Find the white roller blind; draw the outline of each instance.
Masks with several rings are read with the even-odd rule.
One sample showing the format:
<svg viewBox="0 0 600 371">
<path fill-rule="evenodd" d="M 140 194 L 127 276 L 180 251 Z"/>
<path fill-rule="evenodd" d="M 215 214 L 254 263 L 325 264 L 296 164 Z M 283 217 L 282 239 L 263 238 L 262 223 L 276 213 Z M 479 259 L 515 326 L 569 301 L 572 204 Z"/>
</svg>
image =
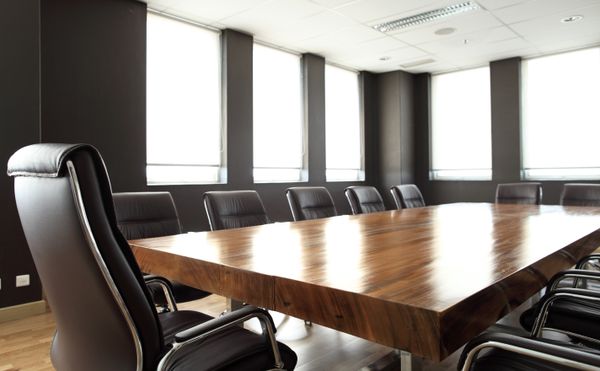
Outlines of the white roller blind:
<svg viewBox="0 0 600 371">
<path fill-rule="evenodd" d="M 208 183 L 219 182 L 222 162 L 222 140 L 220 90 L 220 42 L 218 33 L 187 23 L 148 12 L 147 24 L 147 184 Z"/>
<path fill-rule="evenodd" d="M 600 136 L 600 47 L 522 61 L 522 141 L 523 179 L 600 179 L 600 146 L 597 141 Z"/>
<path fill-rule="evenodd" d="M 431 167 L 430 178 L 436 180 L 452 179 L 473 180 L 490 180 L 492 175 L 491 133 L 490 74 L 488 67 L 437 75 L 432 76 Z"/>
<path fill-rule="evenodd" d="M 304 162 L 304 124 L 302 110 L 302 81 L 300 56 L 273 48 L 254 43 L 253 52 L 253 126 L 254 160 L 254 182 L 289 182 L 305 180 Z"/>
<path fill-rule="evenodd" d="M 364 180 L 364 173 L 362 157 L 363 131 L 361 127 L 358 73 L 330 65 L 326 65 L 325 72 L 326 114 L 326 175 L 327 181 L 349 181 Z"/>
</svg>

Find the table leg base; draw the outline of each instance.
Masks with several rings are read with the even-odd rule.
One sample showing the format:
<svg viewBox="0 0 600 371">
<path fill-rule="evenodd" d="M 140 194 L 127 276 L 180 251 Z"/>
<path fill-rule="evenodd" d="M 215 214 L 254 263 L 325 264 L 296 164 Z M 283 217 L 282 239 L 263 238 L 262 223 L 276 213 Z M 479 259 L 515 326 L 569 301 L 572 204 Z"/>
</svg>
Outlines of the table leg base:
<svg viewBox="0 0 600 371">
<path fill-rule="evenodd" d="M 383 357 L 379 359 L 365 367 L 364 367 L 359 371 L 415 371 L 419 369 L 419 367 L 413 367 L 413 358 L 410 352 L 399 350 L 394 350 Z"/>
</svg>

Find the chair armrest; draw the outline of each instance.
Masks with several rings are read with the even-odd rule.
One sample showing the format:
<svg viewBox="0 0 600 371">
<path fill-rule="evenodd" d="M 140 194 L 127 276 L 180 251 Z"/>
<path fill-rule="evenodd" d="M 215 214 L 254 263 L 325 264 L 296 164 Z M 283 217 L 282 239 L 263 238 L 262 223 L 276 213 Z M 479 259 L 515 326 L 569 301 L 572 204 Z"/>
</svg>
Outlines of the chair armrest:
<svg viewBox="0 0 600 371">
<path fill-rule="evenodd" d="M 600 254 L 591 254 L 581 259 L 576 265 L 576 269 L 584 269 L 582 268 L 586 265 L 585 264 L 592 260 L 600 260 Z"/>
<path fill-rule="evenodd" d="M 261 315 L 267 320 L 269 321 L 274 333 L 276 333 L 275 325 L 269 313 L 264 309 L 248 305 L 247 305 L 239 309 L 225 314 L 219 317 L 182 331 L 175 335 L 175 341 L 181 343 L 200 336 L 230 325 L 236 325 L 249 319 Z"/>
<path fill-rule="evenodd" d="M 567 365 L 577 369 L 590 370 L 594 370 L 600 367 L 600 356 L 595 354 L 586 352 L 582 350 L 565 347 L 534 339 L 503 333 L 492 332 L 490 333 L 484 333 L 472 340 L 467 344 L 459 360 L 458 369 L 464 371 L 470 370 L 472 364 L 481 350 L 488 348 L 496 348 L 538 359 L 564 366 Z"/>
<path fill-rule="evenodd" d="M 171 311 L 176 311 L 178 310 L 174 296 L 172 292 L 172 285 L 170 281 L 164 277 L 152 274 L 148 274 L 143 276 L 145 282 L 147 286 L 155 284 L 159 285 L 162 289 L 165 297 L 167 301 L 167 304 Z"/>
<path fill-rule="evenodd" d="M 569 270 L 561 271 L 552 277 L 547 286 L 549 291 L 553 291 L 557 289 L 561 281 L 568 278 L 574 278 L 576 283 L 578 279 L 595 280 L 600 282 L 600 271 L 596 271 L 579 269 L 571 269 Z"/>
<path fill-rule="evenodd" d="M 274 323 L 269 313 L 263 309 L 248 305 L 240 309 L 226 314 L 222 316 L 182 331 L 175 335 L 175 340 L 171 348 L 159 362 L 158 371 L 167 370 L 176 354 L 182 349 L 191 344 L 204 340 L 209 337 L 220 333 L 230 328 L 253 318 L 257 318 L 261 325 L 265 341 L 271 350 L 275 364 L 275 368 L 283 368 L 283 364 L 275 336 L 275 328 Z"/>
</svg>

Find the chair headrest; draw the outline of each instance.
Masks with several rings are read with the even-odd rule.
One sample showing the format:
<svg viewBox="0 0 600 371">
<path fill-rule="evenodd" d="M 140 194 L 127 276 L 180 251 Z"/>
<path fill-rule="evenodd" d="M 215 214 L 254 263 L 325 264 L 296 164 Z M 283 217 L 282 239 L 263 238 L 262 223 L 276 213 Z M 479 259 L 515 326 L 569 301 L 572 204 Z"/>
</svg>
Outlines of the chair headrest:
<svg viewBox="0 0 600 371">
<path fill-rule="evenodd" d="M 97 151 L 93 146 L 86 144 L 39 143 L 27 146 L 20 149 L 11 156 L 8 162 L 7 173 L 10 176 L 59 177 L 65 165 L 65 161 L 69 154 L 78 149 L 88 149 L 95 154 Z"/>
</svg>

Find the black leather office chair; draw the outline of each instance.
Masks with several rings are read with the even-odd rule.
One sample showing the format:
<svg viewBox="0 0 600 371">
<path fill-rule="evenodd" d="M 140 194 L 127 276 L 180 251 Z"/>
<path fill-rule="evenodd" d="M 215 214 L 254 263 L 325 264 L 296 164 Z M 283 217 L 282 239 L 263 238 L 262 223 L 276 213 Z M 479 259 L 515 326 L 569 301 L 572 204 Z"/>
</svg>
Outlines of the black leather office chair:
<svg viewBox="0 0 600 371">
<path fill-rule="evenodd" d="M 337 212 L 332 198 L 328 190 L 324 187 L 291 187 L 286 190 L 286 195 L 294 221 L 308 220 L 336 216 Z"/>
<path fill-rule="evenodd" d="M 127 240 L 146 238 L 178 234 L 182 233 L 181 227 L 176 207 L 170 192 L 126 192 L 124 193 L 113 193 L 113 199 L 117 223 L 119 229 Z M 210 293 L 190 287 L 175 281 L 170 281 L 172 293 L 176 302 L 185 302 L 199 299 L 210 295 Z M 155 304 L 165 307 L 169 305 L 162 289 L 154 285 L 150 285 Z"/>
<path fill-rule="evenodd" d="M 486 332 L 472 340 L 466 345 L 457 366 L 458 371 L 559 371 L 592 370 L 600 369 L 600 356 L 597 351 L 582 346 L 539 338 L 523 337 L 511 334 L 499 332 Z"/>
<path fill-rule="evenodd" d="M 498 184 L 496 190 L 495 202 L 502 204 L 523 204 L 540 205 L 542 198 L 542 187 L 541 183 L 533 182 L 527 183 L 512 183 Z"/>
<path fill-rule="evenodd" d="M 240 191 L 214 191 L 206 192 L 203 197 L 205 209 L 207 214 L 210 227 L 212 231 L 226 229 L 246 227 L 266 224 L 270 222 L 261 199 L 257 192 L 252 190 L 242 190 Z"/>
<path fill-rule="evenodd" d="M 472 340 L 466 345 L 458 365 L 458 370 L 487 371 L 506 371 L 511 370 L 534 371 L 567 370 L 584 369 L 591 370 L 600 368 L 600 293 L 578 287 L 577 280 L 600 280 L 600 272 L 589 272 L 578 270 L 568 270 L 557 274 L 550 281 L 547 292 L 535 308 L 530 336 L 525 337 L 496 332 L 485 333 Z M 562 341 L 542 337 L 545 330 L 566 334 Z M 576 284 L 565 287 L 560 286 L 565 280 Z M 485 349 L 485 354 L 478 358 L 478 353 Z"/>
<path fill-rule="evenodd" d="M 103 161 L 98 152 L 90 145 L 36 144 L 18 150 L 9 160 L 8 174 L 14 177 L 15 198 L 24 233 L 56 322 L 56 331 L 51 350 L 51 359 L 56 370 L 214 370 L 267 369 L 276 366 L 294 369 L 297 356 L 285 345 L 275 342 L 271 317 L 262 309 L 247 307 L 215 320 L 199 312 L 179 311 L 157 314 L 143 278 L 129 246 L 117 227 L 110 184 Z M 266 330 L 264 337 L 242 329 L 236 324 L 252 317 L 259 318 Z"/>
<path fill-rule="evenodd" d="M 345 189 L 345 195 L 350 205 L 351 209 L 353 215 L 384 211 L 385 211 L 385 206 L 382 197 L 376 188 L 371 186 L 350 186 Z"/>
<path fill-rule="evenodd" d="M 564 185 L 560 200 L 560 204 L 564 206 L 600 206 L 600 184 L 587 184 L 569 183 Z"/>
<path fill-rule="evenodd" d="M 559 332 L 565 333 L 572 337 L 588 343 L 595 343 L 595 347 L 600 348 L 600 291 L 596 288 L 600 282 L 600 271 L 581 269 L 591 257 L 586 257 L 577 264 L 575 269 L 568 270 L 558 273 L 551 279 L 541 300 L 522 314 L 520 318 L 521 327 L 539 336 L 546 327 Z M 565 297 L 557 301 L 557 294 Z"/>
<path fill-rule="evenodd" d="M 413 184 L 407 184 L 405 185 L 400 185 L 392 186 L 390 190 L 393 198 L 396 205 L 397 209 L 403 209 L 425 207 L 425 202 L 421 193 L 417 186 Z"/>
</svg>

